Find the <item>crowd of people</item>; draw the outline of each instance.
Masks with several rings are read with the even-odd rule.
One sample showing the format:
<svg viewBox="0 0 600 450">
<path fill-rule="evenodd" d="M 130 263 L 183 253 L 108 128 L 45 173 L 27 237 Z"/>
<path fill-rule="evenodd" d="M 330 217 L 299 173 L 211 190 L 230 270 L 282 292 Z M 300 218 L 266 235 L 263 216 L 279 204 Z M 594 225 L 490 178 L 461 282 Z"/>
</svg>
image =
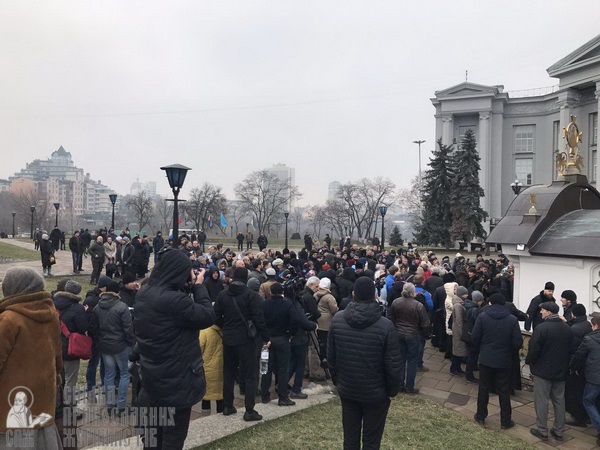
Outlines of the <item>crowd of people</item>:
<svg viewBox="0 0 600 450">
<path fill-rule="evenodd" d="M 427 340 L 450 360 L 450 374 L 478 385 L 476 423 L 486 423 L 490 392 L 499 395 L 501 426 L 504 430 L 513 426 L 510 395 L 521 387 L 520 351 L 523 344 L 520 320 L 526 330 L 533 329 L 526 361 L 533 377 L 537 422 L 530 432 L 545 441 L 549 434 L 561 441 L 566 424 L 585 427 L 589 421 L 600 431 L 600 418 L 596 404 L 600 396 L 600 316 L 595 312 L 590 322 L 574 291 L 568 290 L 561 294 L 562 315 L 554 296 L 554 284 L 549 281 L 524 314 L 513 303 L 513 266 L 503 254 L 489 260 L 478 254 L 473 262 L 458 253 L 452 260 L 429 251 L 421 252 L 411 246 L 397 251 L 381 249 L 378 241 L 363 247 L 344 237 L 336 246 L 328 235 L 321 244 L 307 233 L 301 251 L 267 249 L 265 237 L 257 252 L 250 245 L 237 253 L 221 244 L 209 245 L 184 232 L 174 240 L 120 233 L 104 229 L 92 237 L 87 230 L 75 232 L 68 245 L 73 255 L 73 272 L 80 273 L 82 254 L 91 257 L 93 289 L 82 298 L 80 285 L 74 280 L 62 279 L 52 298 L 63 328 L 60 364 L 55 362 L 56 371 L 62 374 L 64 404 L 74 406 L 79 359 L 69 353 L 68 332 L 91 337 L 91 355 L 86 374 L 88 402 L 96 402 L 98 389 L 105 391 L 107 409 L 114 414 L 127 414 L 126 394 L 131 381 L 133 388 L 133 406 L 175 407 L 174 425 L 157 428 L 163 448 L 181 448 L 186 437 L 192 405 L 202 401 L 202 409 L 210 409 L 214 400 L 218 414 L 235 415 L 234 394 L 236 382 L 244 399 L 244 421 L 261 421 L 255 399 L 270 403 L 273 381 L 279 407 L 288 407 L 309 396 L 302 390 L 304 378 L 318 382 L 331 378 L 341 397 L 345 448 L 360 448 L 361 435 L 364 448 L 379 448 L 391 399 L 400 392 L 410 396 L 420 392 L 415 385 L 416 373 L 428 371 L 423 357 Z M 547 422 L 549 400 L 554 406 L 554 424 L 549 430 Z M 147 277 L 150 255 L 156 259 L 152 272 Z M 129 360 L 136 369 L 132 377 L 128 368 Z M 39 247 L 51 240 L 43 235 Z M 565 410 L 573 416 L 566 422 Z"/>
</svg>

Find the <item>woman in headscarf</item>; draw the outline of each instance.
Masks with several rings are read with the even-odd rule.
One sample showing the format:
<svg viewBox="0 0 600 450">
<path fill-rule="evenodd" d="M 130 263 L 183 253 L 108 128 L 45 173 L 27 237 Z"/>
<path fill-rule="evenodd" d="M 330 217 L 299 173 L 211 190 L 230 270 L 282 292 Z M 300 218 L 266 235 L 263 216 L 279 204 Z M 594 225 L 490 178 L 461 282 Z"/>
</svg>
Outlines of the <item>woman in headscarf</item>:
<svg viewBox="0 0 600 450">
<path fill-rule="evenodd" d="M 0 417 L 7 418 L 12 409 L 13 417 L 29 417 L 25 424 L 29 430 L 11 429 L 12 437 L 16 441 L 19 433 L 25 433 L 20 438 L 25 442 L 31 442 L 31 446 L 27 448 L 53 450 L 62 448 L 60 437 L 55 422 L 57 387 L 61 384 L 62 358 L 59 321 L 49 292 L 45 291 L 43 278 L 33 269 L 26 267 L 12 267 L 6 271 L 2 286 L 3 297 L 0 301 L 0 380 L 0 398 L 5 400 L 0 403 Z M 2 420 L 0 424 L 0 449 L 7 448 L 7 426 L 19 425 L 21 421 L 9 422 Z"/>
<path fill-rule="evenodd" d="M 219 268 L 215 267 L 210 267 L 208 276 L 204 279 L 204 284 L 206 287 L 210 298 L 213 303 L 216 299 L 218 295 L 224 288 L 223 282 L 221 279 Z"/>
</svg>

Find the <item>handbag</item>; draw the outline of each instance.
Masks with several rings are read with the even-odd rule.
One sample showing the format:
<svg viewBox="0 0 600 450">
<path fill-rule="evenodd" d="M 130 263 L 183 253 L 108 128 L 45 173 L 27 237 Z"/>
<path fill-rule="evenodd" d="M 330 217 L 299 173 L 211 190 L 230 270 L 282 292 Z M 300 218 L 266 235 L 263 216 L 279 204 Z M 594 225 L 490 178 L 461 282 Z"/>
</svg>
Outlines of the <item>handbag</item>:
<svg viewBox="0 0 600 450">
<path fill-rule="evenodd" d="M 255 339 L 258 334 L 258 332 L 254 323 L 252 319 L 246 319 L 243 315 L 237 303 L 237 297 L 233 296 L 232 297 L 233 303 L 240 317 L 246 326 L 247 328 L 247 336 L 251 339 Z"/>
<path fill-rule="evenodd" d="M 52 265 L 56 264 L 56 260 L 54 255 L 51 255 L 49 259 L 50 266 L 51 265 Z"/>
<path fill-rule="evenodd" d="M 62 320 L 60 320 L 62 334 L 68 339 L 68 347 L 67 354 L 72 357 L 84 360 L 88 360 L 91 359 L 92 353 L 92 338 L 88 336 L 78 333 L 70 332 Z"/>
</svg>

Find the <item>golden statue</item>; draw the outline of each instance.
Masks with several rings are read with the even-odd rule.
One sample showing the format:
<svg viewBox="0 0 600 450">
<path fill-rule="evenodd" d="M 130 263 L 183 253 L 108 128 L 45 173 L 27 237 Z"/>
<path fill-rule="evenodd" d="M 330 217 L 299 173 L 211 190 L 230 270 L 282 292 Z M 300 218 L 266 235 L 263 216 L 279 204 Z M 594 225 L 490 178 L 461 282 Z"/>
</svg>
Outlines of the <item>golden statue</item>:
<svg viewBox="0 0 600 450">
<path fill-rule="evenodd" d="M 579 152 L 578 144 L 582 142 L 582 132 L 580 132 L 576 122 L 576 116 L 571 115 L 570 122 L 567 127 L 563 129 L 563 137 L 566 141 L 566 147 L 568 148 L 568 152 L 561 152 L 556 154 L 556 163 L 559 179 L 564 179 L 564 175 L 569 175 L 580 174 L 584 166 L 583 161 L 583 157 Z"/>
</svg>

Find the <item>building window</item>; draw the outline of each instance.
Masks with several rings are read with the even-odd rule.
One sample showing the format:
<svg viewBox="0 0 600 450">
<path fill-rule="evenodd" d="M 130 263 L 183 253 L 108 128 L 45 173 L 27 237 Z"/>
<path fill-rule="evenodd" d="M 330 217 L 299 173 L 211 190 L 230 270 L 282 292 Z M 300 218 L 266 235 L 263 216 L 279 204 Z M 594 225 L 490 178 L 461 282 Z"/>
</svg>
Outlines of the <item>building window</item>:
<svg viewBox="0 0 600 450">
<path fill-rule="evenodd" d="M 476 126 L 474 125 L 468 125 L 466 126 L 459 126 L 459 142 L 457 143 L 461 144 L 463 140 L 467 130 L 471 129 L 475 134 Z"/>
<path fill-rule="evenodd" d="M 597 176 L 597 150 L 593 150 L 592 152 L 591 165 L 591 169 L 592 171 L 591 176 L 591 180 L 592 182 L 596 182 Z"/>
<path fill-rule="evenodd" d="M 514 126 L 515 140 L 515 153 L 532 153 L 534 150 L 534 143 L 535 125 L 525 125 L 521 126 Z"/>
<path fill-rule="evenodd" d="M 590 134 L 589 141 L 590 145 L 597 145 L 598 135 L 598 112 L 590 114 Z"/>
<path fill-rule="evenodd" d="M 519 158 L 515 160 L 515 169 L 516 179 L 520 181 L 524 185 L 532 185 L 532 176 L 533 162 L 533 158 Z"/>
<path fill-rule="evenodd" d="M 553 152 L 558 152 L 559 150 L 559 143 L 561 138 L 560 127 L 560 121 L 554 121 L 553 124 L 553 149 L 552 147 Z"/>
</svg>

